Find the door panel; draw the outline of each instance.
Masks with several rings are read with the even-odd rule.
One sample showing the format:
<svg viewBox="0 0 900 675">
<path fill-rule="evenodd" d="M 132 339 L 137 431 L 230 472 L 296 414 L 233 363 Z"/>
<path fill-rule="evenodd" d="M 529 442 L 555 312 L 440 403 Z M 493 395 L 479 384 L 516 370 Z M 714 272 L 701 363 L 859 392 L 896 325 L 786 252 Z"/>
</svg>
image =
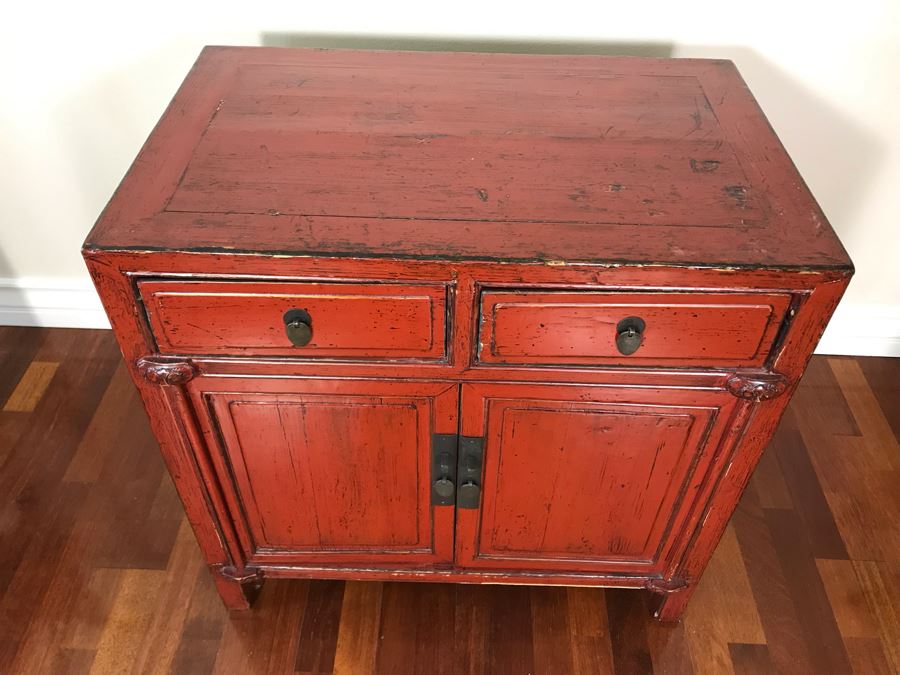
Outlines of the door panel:
<svg viewBox="0 0 900 675">
<path fill-rule="evenodd" d="M 419 446 L 424 442 L 417 421 L 419 411 L 413 402 L 387 403 L 292 399 L 273 401 L 259 398 L 229 402 L 227 414 L 218 416 L 234 425 L 225 432 L 229 447 L 241 449 L 230 457 L 240 484 L 256 505 L 253 513 L 260 546 L 298 548 L 415 547 L 422 538 L 415 519 L 402 516 L 417 513 L 420 487 L 415 478 Z M 375 508 L 386 499 L 395 507 L 389 510 Z"/>
<path fill-rule="evenodd" d="M 355 382 L 320 380 L 198 378 L 192 384 L 195 403 L 204 414 L 204 424 L 218 450 L 213 459 L 248 557 L 259 563 L 419 564 L 452 560 L 453 507 L 431 507 L 430 471 L 432 434 L 457 432 L 458 386 L 444 383 Z"/>
<path fill-rule="evenodd" d="M 648 574 L 660 574 L 675 552 L 682 526 L 701 488 L 736 399 L 723 391 L 552 385 L 463 384 L 463 436 L 484 435 L 483 479 L 480 509 L 460 512 L 457 537 L 457 564 L 470 567 L 560 569 Z"/>
</svg>

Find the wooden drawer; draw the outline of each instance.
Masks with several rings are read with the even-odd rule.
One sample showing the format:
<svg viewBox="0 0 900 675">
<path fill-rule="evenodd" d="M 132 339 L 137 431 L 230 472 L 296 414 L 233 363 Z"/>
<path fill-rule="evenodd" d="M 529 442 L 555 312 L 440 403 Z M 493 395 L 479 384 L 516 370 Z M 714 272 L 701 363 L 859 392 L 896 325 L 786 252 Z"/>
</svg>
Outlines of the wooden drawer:
<svg viewBox="0 0 900 675">
<path fill-rule="evenodd" d="M 238 356 L 273 356 L 367 360 L 390 359 L 440 360 L 446 356 L 447 288 L 444 284 L 420 284 L 294 283 L 227 281 L 154 281 L 139 282 L 139 288 L 158 349 L 161 354 L 224 354 Z M 291 310 L 303 310 L 308 314 L 312 336 L 307 345 L 295 346 L 287 336 L 284 314 Z"/>
<path fill-rule="evenodd" d="M 581 292 L 511 291 L 485 291 L 482 295 L 478 362 L 490 364 L 600 365 L 670 366 L 691 365 L 728 367 L 762 365 L 768 355 L 790 302 L 790 295 L 781 293 Z M 645 324 L 639 349 L 629 355 L 622 354 L 616 344 L 618 323 L 628 317 L 640 317 Z"/>
</svg>

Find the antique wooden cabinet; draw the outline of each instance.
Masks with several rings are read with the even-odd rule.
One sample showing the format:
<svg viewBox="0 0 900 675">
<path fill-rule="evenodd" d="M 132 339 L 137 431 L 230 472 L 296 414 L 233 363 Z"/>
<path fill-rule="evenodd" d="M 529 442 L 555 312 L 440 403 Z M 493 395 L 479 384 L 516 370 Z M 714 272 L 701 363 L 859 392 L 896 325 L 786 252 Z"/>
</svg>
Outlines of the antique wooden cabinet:
<svg viewBox="0 0 900 675">
<path fill-rule="evenodd" d="M 850 261 L 733 65 L 727 61 L 545 56 L 206 48 L 85 242 L 83 252 L 225 605 L 244 609 L 267 576 L 634 587 L 652 591 L 659 619 L 679 618 L 853 270 Z"/>
</svg>

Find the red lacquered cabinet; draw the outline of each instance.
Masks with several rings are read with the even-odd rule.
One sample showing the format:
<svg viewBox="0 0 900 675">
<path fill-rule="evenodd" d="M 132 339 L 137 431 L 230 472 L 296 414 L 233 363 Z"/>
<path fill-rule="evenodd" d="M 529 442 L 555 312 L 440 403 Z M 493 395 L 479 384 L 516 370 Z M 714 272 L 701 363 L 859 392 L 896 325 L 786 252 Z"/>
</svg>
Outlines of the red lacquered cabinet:
<svg viewBox="0 0 900 675">
<path fill-rule="evenodd" d="M 229 608 L 247 608 L 266 577 L 295 577 L 575 585 L 640 588 L 653 592 L 656 617 L 679 618 L 852 273 L 851 262 L 732 64 L 728 61 L 233 48 L 206 48 L 88 237 L 83 252 L 216 585 Z"/>
</svg>

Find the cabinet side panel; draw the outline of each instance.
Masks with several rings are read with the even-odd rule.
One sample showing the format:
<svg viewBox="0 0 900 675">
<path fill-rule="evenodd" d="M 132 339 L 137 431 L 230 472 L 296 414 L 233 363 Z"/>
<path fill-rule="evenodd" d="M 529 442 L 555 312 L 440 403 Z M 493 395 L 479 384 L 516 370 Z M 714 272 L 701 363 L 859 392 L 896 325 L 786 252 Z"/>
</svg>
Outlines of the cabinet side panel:
<svg viewBox="0 0 900 675">
<path fill-rule="evenodd" d="M 817 343 L 849 282 L 847 278 L 821 283 L 798 308 L 774 365 L 775 370 L 785 376 L 788 386 L 784 393 L 769 400 L 742 402 L 732 426 L 730 442 L 735 443 L 735 449 L 710 499 L 694 533 L 689 547 L 683 559 L 671 568 L 666 576 L 683 580 L 687 584 L 678 591 L 658 597 L 653 610 L 655 616 L 662 620 L 677 620 L 683 612 L 737 505 L 762 454 L 776 429 Z"/>
<path fill-rule="evenodd" d="M 205 559 L 209 565 L 244 565 L 236 538 L 219 517 L 214 506 L 216 487 L 205 484 L 186 425 L 193 425 L 193 418 L 184 419 L 189 407 L 178 403 L 183 394 L 175 387 L 149 383 L 139 371 L 135 362 L 149 351 L 148 341 L 143 329 L 134 291 L 128 277 L 98 254 L 86 256 L 86 262 L 133 380 L 139 391 L 166 464 L 174 482 Z"/>
</svg>

